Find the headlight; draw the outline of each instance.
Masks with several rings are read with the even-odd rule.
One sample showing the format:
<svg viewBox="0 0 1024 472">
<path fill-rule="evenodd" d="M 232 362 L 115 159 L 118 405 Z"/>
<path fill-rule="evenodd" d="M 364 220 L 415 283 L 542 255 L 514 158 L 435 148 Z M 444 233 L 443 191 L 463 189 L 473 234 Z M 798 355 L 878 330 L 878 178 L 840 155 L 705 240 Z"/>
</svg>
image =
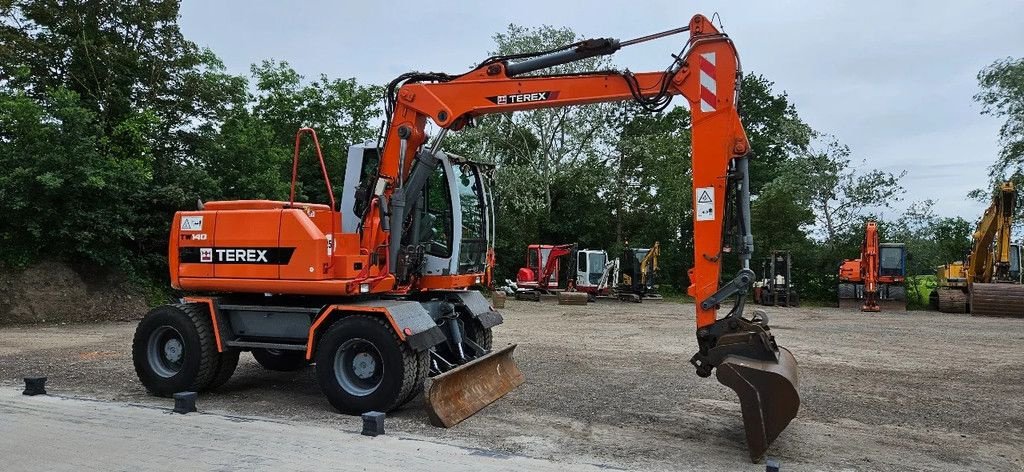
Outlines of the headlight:
<svg viewBox="0 0 1024 472">
<path fill-rule="evenodd" d="M 370 291 L 370 284 L 366 283 L 361 283 L 359 289 L 360 293 L 369 293 Z"/>
<path fill-rule="evenodd" d="M 480 276 L 476 276 L 475 278 L 475 282 L 476 284 L 480 284 L 482 281 L 482 277 Z"/>
</svg>

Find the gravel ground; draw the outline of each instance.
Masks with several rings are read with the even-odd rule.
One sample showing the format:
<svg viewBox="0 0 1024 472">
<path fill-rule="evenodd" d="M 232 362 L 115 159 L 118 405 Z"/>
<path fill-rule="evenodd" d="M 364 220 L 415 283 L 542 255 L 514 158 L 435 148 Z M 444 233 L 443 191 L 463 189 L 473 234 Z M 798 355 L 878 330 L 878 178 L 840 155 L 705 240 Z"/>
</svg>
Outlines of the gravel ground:
<svg viewBox="0 0 1024 472">
<path fill-rule="evenodd" d="M 748 462 L 738 403 L 732 391 L 713 380 L 697 377 L 687 362 L 694 349 L 693 306 L 669 302 L 621 303 L 604 301 L 586 306 L 510 301 L 503 312 L 507 323 L 495 330 L 495 346 L 518 342 L 516 357 L 528 380 L 524 386 L 451 430 L 431 428 L 418 400 L 388 417 L 389 434 L 507 454 L 633 470 L 764 470 Z M 768 308 L 778 342 L 791 350 L 800 364 L 801 412 L 767 452 L 788 470 L 1024 470 L 1024 320 L 974 317 L 925 312 L 867 314 L 845 308 Z M 25 374 L 46 373 L 52 393 L 150 405 L 170 404 L 168 400 L 146 396 L 135 377 L 128 348 L 135 323 L 15 326 L 0 329 L 0 379 L 11 389 Z M 360 419 L 333 413 L 316 384 L 312 368 L 296 373 L 265 372 L 246 354 L 235 376 L 222 389 L 199 398 L 203 411 L 286 420 L 318 427 L 358 430 Z"/>
</svg>

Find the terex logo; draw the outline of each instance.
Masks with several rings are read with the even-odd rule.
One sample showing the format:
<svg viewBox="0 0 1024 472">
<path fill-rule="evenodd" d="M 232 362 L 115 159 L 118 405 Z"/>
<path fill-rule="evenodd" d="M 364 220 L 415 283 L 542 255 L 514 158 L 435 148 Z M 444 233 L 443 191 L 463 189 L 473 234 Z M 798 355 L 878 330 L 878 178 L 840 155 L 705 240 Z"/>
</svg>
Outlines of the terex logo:
<svg viewBox="0 0 1024 472">
<path fill-rule="evenodd" d="M 558 91 L 543 91 L 539 92 L 518 94 L 500 95 L 489 97 L 487 97 L 488 100 L 498 105 L 508 105 L 551 100 L 558 97 Z"/>
<path fill-rule="evenodd" d="M 268 263 L 267 254 L 267 250 L 263 249 L 215 249 L 214 252 L 216 255 L 216 262 L 232 262 L 255 263 Z"/>
<path fill-rule="evenodd" d="M 179 252 L 179 259 L 180 263 L 249 264 L 256 264 L 287 265 L 295 251 L 294 247 L 249 247 L 245 248 L 205 247 L 180 247 Z"/>
</svg>

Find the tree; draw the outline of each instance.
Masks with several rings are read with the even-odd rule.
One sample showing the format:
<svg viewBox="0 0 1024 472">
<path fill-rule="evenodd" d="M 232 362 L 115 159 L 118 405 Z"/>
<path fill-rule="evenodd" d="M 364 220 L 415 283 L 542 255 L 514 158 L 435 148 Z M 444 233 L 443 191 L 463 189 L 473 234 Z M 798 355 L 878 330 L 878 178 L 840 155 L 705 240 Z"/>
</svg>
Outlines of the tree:
<svg viewBox="0 0 1024 472">
<path fill-rule="evenodd" d="M 193 208 L 197 199 L 244 198 L 281 198 L 287 196 L 292 140 L 298 126 L 317 126 L 334 180 L 340 190 L 346 144 L 372 138 L 375 130 L 368 122 L 378 116 L 379 87 L 359 85 L 355 80 L 323 78 L 308 83 L 285 63 L 269 61 L 254 67 L 255 93 L 249 94 L 247 77 L 228 74 L 217 56 L 185 39 L 177 26 L 178 1 L 168 0 L 145 2 L 9 0 L 0 3 L 0 163 L 6 171 L 0 178 L 0 209 L 6 216 L 0 230 L 0 262 L 20 266 L 45 257 L 124 270 L 155 278 L 165 278 L 168 227 L 174 211 Z M 319 174 L 311 164 L 303 167 L 304 182 L 320 182 Z M 299 197 L 316 199 L 323 190 L 322 185 L 313 185 Z"/>
<path fill-rule="evenodd" d="M 1016 175 L 1019 183 L 1024 183 L 1024 108 L 1024 58 L 1005 58 L 996 61 L 980 71 L 977 77 L 981 90 L 974 96 L 975 100 L 983 105 L 982 113 L 1006 119 L 999 132 L 999 139 L 1002 150 L 991 170 L 993 180 L 1001 180 L 1008 174 Z"/>
<path fill-rule="evenodd" d="M 234 118 L 251 119 L 254 126 L 262 125 L 267 141 L 258 145 L 265 150 L 272 144 L 286 150 L 289 165 L 296 131 L 303 127 L 310 127 L 316 130 L 336 195 L 340 194 L 344 175 L 348 145 L 375 138 L 377 129 L 370 124 L 381 112 L 379 102 L 383 92 L 382 87 L 361 85 L 354 79 L 331 79 L 325 75 L 309 82 L 283 61 L 267 60 L 250 68 L 256 90 L 255 96 L 250 97 L 250 118 L 244 118 L 244 113 Z M 315 158 L 310 140 L 305 139 L 300 162 L 298 198 L 319 202 L 328 201 L 318 166 L 313 163 Z M 291 169 L 288 165 L 284 177 L 290 179 Z"/>
<path fill-rule="evenodd" d="M 799 116 L 793 104 L 789 102 L 786 92 L 777 93 L 772 90 L 774 83 L 759 74 L 747 73 L 740 83 L 740 96 L 738 110 L 750 143 L 753 159 L 750 165 L 752 194 L 758 194 L 763 186 L 777 175 L 777 167 L 793 157 L 806 152 L 814 132 Z"/>
<path fill-rule="evenodd" d="M 895 174 L 874 169 L 863 172 L 852 166 L 849 148 L 833 139 L 822 148 L 811 150 L 797 158 L 781 177 L 780 185 L 805 207 L 814 212 L 815 226 L 812 231 L 821 234 L 825 242 L 833 245 L 837 243 L 841 231 L 863 220 L 865 215 L 870 209 L 884 207 L 901 200 L 904 190 L 899 182 L 906 172 Z"/>
<path fill-rule="evenodd" d="M 475 128 L 462 133 L 464 141 L 460 148 L 471 154 L 493 158 L 499 162 L 532 167 L 539 176 L 540 187 L 530 193 L 530 197 L 542 199 L 544 211 L 550 212 L 552 207 L 552 183 L 560 178 L 559 174 L 590 163 L 595 159 L 600 163 L 606 158 L 608 140 L 614 138 L 615 132 L 608 125 L 617 106 L 610 104 L 594 104 L 581 106 L 534 110 L 488 116 L 478 119 Z M 580 41 L 584 38 L 568 28 L 545 26 L 530 28 L 510 24 L 505 32 L 494 35 L 495 49 L 489 54 L 497 56 L 548 50 Z M 598 56 L 548 68 L 527 75 L 576 73 L 610 69 L 611 63 L 607 56 Z"/>
</svg>

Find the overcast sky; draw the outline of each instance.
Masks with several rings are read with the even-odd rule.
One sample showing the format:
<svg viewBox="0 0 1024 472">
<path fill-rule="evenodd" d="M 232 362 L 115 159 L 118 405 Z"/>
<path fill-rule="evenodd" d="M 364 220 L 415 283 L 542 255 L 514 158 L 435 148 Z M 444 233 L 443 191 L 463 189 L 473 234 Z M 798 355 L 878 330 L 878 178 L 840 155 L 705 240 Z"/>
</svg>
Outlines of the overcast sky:
<svg viewBox="0 0 1024 472">
<path fill-rule="evenodd" d="M 735 40 L 746 71 L 756 72 L 775 82 L 775 91 L 787 93 L 804 120 L 816 130 L 833 134 L 850 147 L 859 165 L 896 172 L 907 169 L 905 201 L 890 206 L 900 211 L 911 201 L 934 199 L 940 214 L 976 220 L 985 205 L 966 198 L 968 191 L 987 185 L 987 169 L 997 154 L 998 119 L 982 115 L 971 97 L 977 92 L 976 74 L 981 68 L 1002 57 L 1024 55 L 1024 1 L 852 1 L 690 2 L 679 0 L 653 1 L 569 1 L 463 2 L 435 0 L 427 2 L 247 1 L 183 0 L 180 23 L 186 37 L 213 50 L 233 73 L 247 73 L 251 64 L 269 58 L 286 60 L 304 76 L 354 77 L 365 83 L 385 83 L 400 73 L 415 70 L 460 73 L 483 58 L 493 46 L 492 35 L 510 24 L 567 26 L 585 36 L 627 39 L 687 24 L 693 13 L 719 13 L 726 32 Z M 617 65 L 636 71 L 664 69 L 683 39 L 675 37 L 624 49 L 612 57 Z"/>
</svg>

